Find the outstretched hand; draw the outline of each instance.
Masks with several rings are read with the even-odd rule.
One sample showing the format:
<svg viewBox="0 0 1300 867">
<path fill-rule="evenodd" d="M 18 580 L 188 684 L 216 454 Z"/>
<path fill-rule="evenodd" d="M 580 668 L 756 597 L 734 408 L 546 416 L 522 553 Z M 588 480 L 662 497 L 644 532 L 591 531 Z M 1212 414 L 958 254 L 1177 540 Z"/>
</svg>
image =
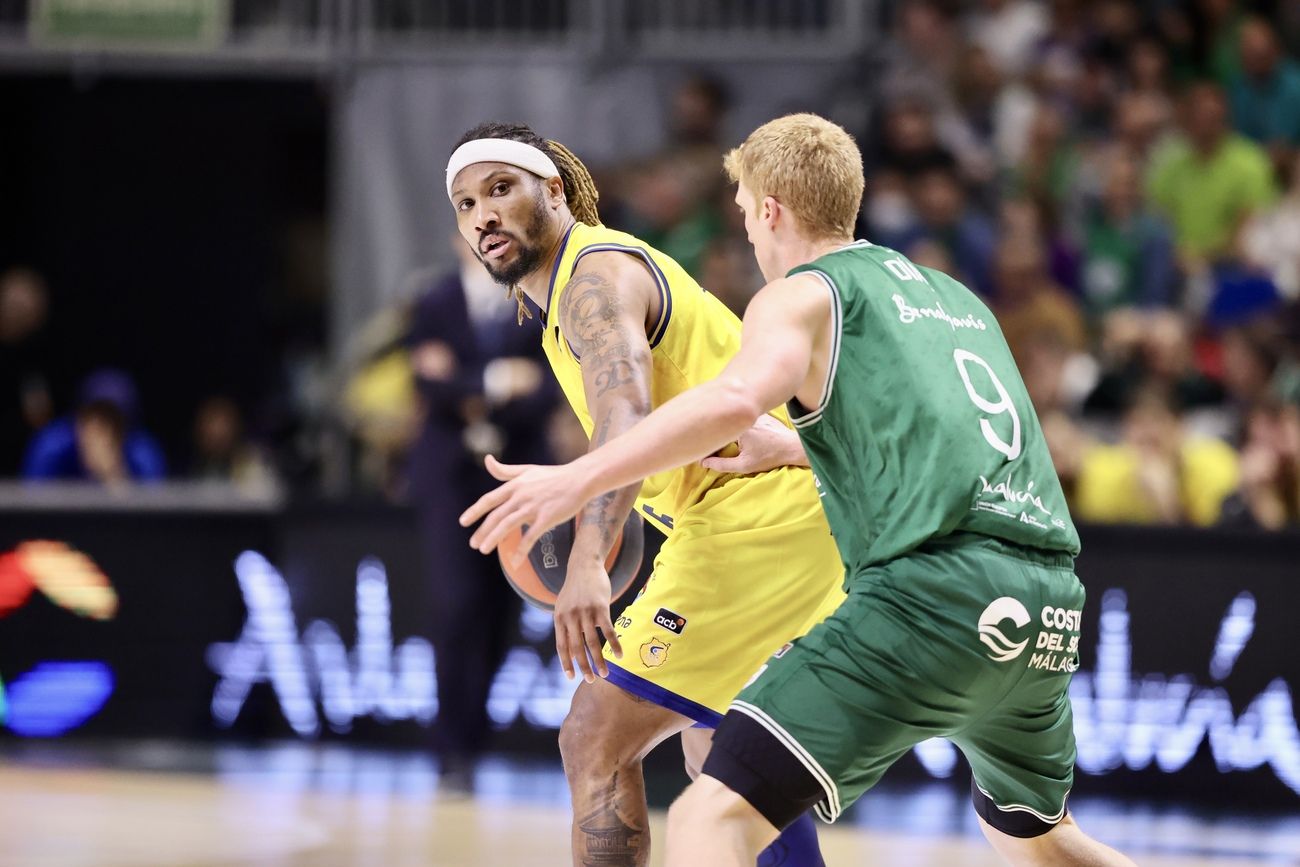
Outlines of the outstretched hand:
<svg viewBox="0 0 1300 867">
<path fill-rule="evenodd" d="M 459 523 L 466 528 L 482 518 L 482 523 L 471 537 L 470 546 L 487 555 L 494 551 L 507 534 L 516 528 L 528 525 L 510 566 L 517 566 L 545 532 L 574 516 L 591 497 L 584 489 L 584 481 L 571 464 L 555 466 L 543 465 L 508 465 L 488 456 L 484 464 L 491 475 L 504 483 L 481 497 L 460 516 Z"/>
</svg>

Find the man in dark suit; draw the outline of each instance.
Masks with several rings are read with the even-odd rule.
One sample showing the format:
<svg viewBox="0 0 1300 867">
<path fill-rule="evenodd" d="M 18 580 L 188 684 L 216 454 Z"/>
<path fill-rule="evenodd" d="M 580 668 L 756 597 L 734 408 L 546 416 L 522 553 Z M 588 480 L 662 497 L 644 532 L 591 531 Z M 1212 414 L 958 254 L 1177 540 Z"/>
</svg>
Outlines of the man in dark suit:
<svg viewBox="0 0 1300 867">
<path fill-rule="evenodd" d="M 485 705 L 493 678 L 502 661 L 520 605 L 493 558 L 484 558 L 468 547 L 469 531 L 458 526 L 458 515 L 494 484 L 483 468 L 483 455 L 490 453 L 513 463 L 547 462 L 546 429 L 558 395 L 551 377 L 544 375 L 538 317 L 517 322 L 517 306 L 488 275 L 460 237 L 453 239 L 461 261 L 459 270 L 436 281 L 416 303 L 410 336 L 411 360 L 425 415 L 411 454 L 411 497 L 418 510 L 421 540 L 434 599 L 433 627 L 439 707 L 436 740 L 444 786 L 465 791 L 472 785 L 472 770 L 490 729 Z"/>
</svg>

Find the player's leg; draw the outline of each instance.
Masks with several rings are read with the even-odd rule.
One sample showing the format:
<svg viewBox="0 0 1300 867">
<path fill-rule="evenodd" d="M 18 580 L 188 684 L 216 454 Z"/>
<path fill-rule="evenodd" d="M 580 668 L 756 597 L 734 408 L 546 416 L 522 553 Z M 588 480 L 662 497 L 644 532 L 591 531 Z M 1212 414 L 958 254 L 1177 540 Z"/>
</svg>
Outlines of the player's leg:
<svg viewBox="0 0 1300 867">
<path fill-rule="evenodd" d="M 856 589 L 830 618 L 771 658 L 757 679 L 738 695 L 719 727 L 701 775 L 669 813 L 668 864 L 753 864 L 760 850 L 812 809 L 823 819 L 831 822 L 912 745 L 934 734 L 946 722 L 940 712 L 933 723 L 916 720 L 913 705 L 919 680 L 905 670 L 908 661 L 925 658 L 916 648 L 927 636 L 915 635 L 902 615 L 909 604 L 866 584 Z"/>
<path fill-rule="evenodd" d="M 560 730 L 559 743 L 573 804 L 572 847 L 574 865 L 594 864 L 640 867 L 649 863 L 650 839 L 641 761 L 661 741 L 693 725 L 693 720 L 626 691 L 600 678 L 593 683 L 582 683 L 574 694 L 572 706 Z"/>
<path fill-rule="evenodd" d="M 1067 799 L 1072 784 L 1076 751 L 1073 720 L 1068 694 L 1071 673 L 1077 665 L 1078 613 L 1084 606 L 1084 590 L 1070 569 L 1002 557 L 967 553 L 951 559 L 958 567 L 998 576 L 987 594 L 1025 601 L 1034 621 L 1021 627 L 1004 620 L 1008 641 L 1025 641 L 1025 650 L 1007 664 L 991 658 L 987 665 L 1006 669 L 1015 680 L 1010 689 L 1001 693 L 994 706 L 951 738 L 966 756 L 972 767 L 972 800 L 984 834 L 1001 856 L 1013 865 L 1079 865 L 1083 867 L 1132 866 L 1132 860 L 1086 836 L 1068 814 Z"/>
<path fill-rule="evenodd" d="M 997 830 L 981 817 L 980 826 L 986 838 L 1002 858 L 1015 867 L 1037 867 L 1041 865 L 1066 865 L 1070 867 L 1136 867 L 1133 861 L 1115 850 L 1086 836 L 1068 813 L 1062 820 L 1042 835 L 1028 838 L 1016 837 Z"/>
<path fill-rule="evenodd" d="M 690 865 L 707 864 L 711 867 L 747 867 L 754 864 L 758 853 L 773 844 L 779 833 L 769 820 L 739 794 L 711 776 L 702 775 L 692 783 L 670 808 L 668 819 L 668 836 L 665 867 L 686 867 Z"/>
<path fill-rule="evenodd" d="M 756 867 L 826 867 L 818 843 L 816 825 L 811 813 L 805 812 L 759 853 Z M 694 727 L 682 732 L 681 738 L 686 771 L 692 781 L 699 778 L 712 742 L 713 730 L 708 728 Z"/>
</svg>

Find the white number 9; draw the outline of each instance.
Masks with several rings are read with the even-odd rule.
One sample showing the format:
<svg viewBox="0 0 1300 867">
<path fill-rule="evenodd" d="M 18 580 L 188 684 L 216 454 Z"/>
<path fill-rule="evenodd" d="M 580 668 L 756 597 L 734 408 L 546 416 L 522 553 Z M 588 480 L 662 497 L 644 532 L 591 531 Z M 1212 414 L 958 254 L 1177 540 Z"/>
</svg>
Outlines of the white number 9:
<svg viewBox="0 0 1300 867">
<path fill-rule="evenodd" d="M 1010 445 L 1002 440 L 994 430 L 988 419 L 980 418 L 980 424 L 983 435 L 990 446 L 1006 456 L 1008 460 L 1015 460 L 1021 453 L 1021 422 L 1010 395 L 986 361 L 973 353 L 962 349 L 955 349 L 953 355 L 954 360 L 971 401 L 982 411 L 991 415 L 1006 413 L 1010 415 L 1012 426 L 1012 436 Z M 967 367 L 968 362 L 974 362 L 985 370 L 998 394 L 999 402 L 993 403 L 977 393 L 971 380 Z"/>
</svg>

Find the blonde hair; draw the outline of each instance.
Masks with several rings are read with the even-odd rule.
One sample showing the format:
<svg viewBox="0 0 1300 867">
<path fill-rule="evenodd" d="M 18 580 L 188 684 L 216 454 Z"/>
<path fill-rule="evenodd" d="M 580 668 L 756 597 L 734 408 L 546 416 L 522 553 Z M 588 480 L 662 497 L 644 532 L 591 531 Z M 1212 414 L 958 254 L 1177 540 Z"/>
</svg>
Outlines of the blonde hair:
<svg viewBox="0 0 1300 867">
<path fill-rule="evenodd" d="M 864 179 L 861 153 L 852 137 L 837 124 L 813 114 L 804 113 L 784 116 L 760 126 L 738 147 L 729 152 L 724 159 L 724 167 L 732 182 L 743 182 L 758 202 L 771 195 L 790 210 L 805 233 L 813 239 L 852 237 L 864 190 Z"/>
</svg>

